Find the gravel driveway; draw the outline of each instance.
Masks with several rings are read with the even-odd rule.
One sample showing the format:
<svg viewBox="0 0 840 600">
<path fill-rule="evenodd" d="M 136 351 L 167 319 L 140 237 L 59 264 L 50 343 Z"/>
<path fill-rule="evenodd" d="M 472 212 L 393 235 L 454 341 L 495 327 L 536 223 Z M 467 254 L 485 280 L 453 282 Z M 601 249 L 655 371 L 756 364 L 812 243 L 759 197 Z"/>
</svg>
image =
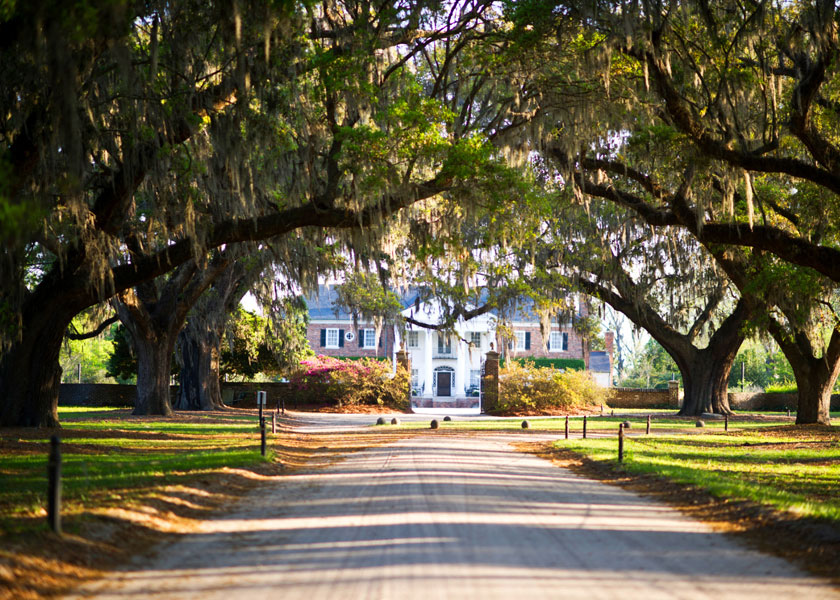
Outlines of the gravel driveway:
<svg viewBox="0 0 840 600">
<path fill-rule="evenodd" d="M 835 589 L 779 559 L 746 549 L 671 509 L 618 488 L 583 479 L 540 458 L 511 450 L 504 435 L 481 436 L 439 435 L 432 432 L 354 454 L 328 468 L 290 475 L 257 489 L 228 514 L 204 523 L 199 531 L 158 549 L 154 556 L 79 591 L 71 598 L 136 599 L 154 598 L 319 600 L 324 599 L 464 599 L 611 598 L 652 600 L 659 598 L 768 599 L 777 598 L 840 598 Z"/>
</svg>

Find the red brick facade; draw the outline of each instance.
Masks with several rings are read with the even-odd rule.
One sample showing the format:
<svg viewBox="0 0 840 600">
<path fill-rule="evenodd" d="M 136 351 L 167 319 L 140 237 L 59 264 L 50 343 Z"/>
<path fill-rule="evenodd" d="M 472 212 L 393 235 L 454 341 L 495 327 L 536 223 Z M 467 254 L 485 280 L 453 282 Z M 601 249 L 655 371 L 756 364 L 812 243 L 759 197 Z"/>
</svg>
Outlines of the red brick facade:
<svg viewBox="0 0 840 600">
<path fill-rule="evenodd" d="M 394 348 L 394 333 L 392 327 L 385 327 L 381 334 L 382 342 L 375 348 L 360 348 L 362 329 L 375 329 L 374 325 L 360 323 L 358 332 L 350 322 L 313 322 L 308 325 L 307 336 L 310 346 L 316 354 L 332 356 L 392 357 Z M 529 348 L 525 350 L 504 349 L 504 353 L 514 357 L 552 358 L 584 358 L 580 336 L 570 328 L 552 329 L 568 335 L 567 349 L 563 351 L 548 351 L 548 340 L 544 341 L 538 324 L 516 324 L 511 327 L 514 332 L 521 331 L 528 333 Z M 340 334 L 346 336 L 347 331 L 353 333 L 352 340 L 344 339 L 343 346 L 336 348 L 328 347 L 321 344 L 322 337 L 321 330 L 328 329 L 340 329 Z M 612 333 L 607 333 L 607 351 L 611 356 L 611 347 L 613 342 Z"/>
<path fill-rule="evenodd" d="M 351 322 L 311 322 L 307 328 L 307 337 L 311 348 L 317 354 L 339 357 L 392 357 L 394 348 L 394 336 L 393 327 L 385 327 L 380 335 L 382 341 L 374 348 L 360 348 L 362 329 L 375 329 L 375 325 L 359 323 L 358 331 Z M 321 345 L 322 337 L 321 331 L 327 329 L 339 329 L 339 334 L 343 340 L 343 346 L 336 348 Z M 352 332 L 352 340 L 346 340 L 346 332 Z"/>
<path fill-rule="evenodd" d="M 569 328 L 559 329 L 553 326 L 552 330 L 567 334 L 568 338 L 567 350 L 561 351 L 554 351 L 548 350 L 549 340 L 544 340 L 538 324 L 514 324 L 510 329 L 514 332 L 522 331 L 528 334 L 529 348 L 516 350 L 514 343 L 514 348 L 506 348 L 504 353 L 519 358 L 525 357 L 542 358 L 583 358 L 583 351 L 582 342 L 578 334 Z"/>
</svg>

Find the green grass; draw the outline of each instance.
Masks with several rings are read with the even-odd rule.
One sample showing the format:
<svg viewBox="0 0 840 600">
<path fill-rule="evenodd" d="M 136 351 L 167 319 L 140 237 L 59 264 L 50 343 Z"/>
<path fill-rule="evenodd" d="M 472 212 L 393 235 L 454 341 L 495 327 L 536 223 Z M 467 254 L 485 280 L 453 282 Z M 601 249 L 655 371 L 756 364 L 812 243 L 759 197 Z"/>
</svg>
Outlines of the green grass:
<svg viewBox="0 0 840 600">
<path fill-rule="evenodd" d="M 109 494 L 113 497 L 158 485 L 172 483 L 224 468 L 246 467 L 272 458 L 260 456 L 258 430 L 255 417 L 247 415 L 210 416 L 188 423 L 177 419 L 132 418 L 125 409 L 62 408 L 59 412 L 63 427 L 57 432 L 62 440 L 62 490 L 64 500 L 70 505 L 94 495 Z M 44 507 L 47 485 L 47 461 L 50 431 L 0 431 L 0 518 L 26 514 Z"/>
<path fill-rule="evenodd" d="M 625 443 L 625 460 L 619 467 L 631 473 L 646 473 L 659 475 L 680 483 L 696 486 L 722 498 L 748 500 L 804 516 L 823 518 L 840 525 L 840 497 L 837 493 L 837 483 L 840 479 L 840 428 L 834 427 L 830 430 L 801 430 L 787 425 L 776 429 L 751 430 L 727 434 L 712 432 L 691 436 L 636 437 L 628 436 Z M 610 462 L 617 465 L 617 444 L 615 438 L 559 440 L 554 445 L 575 451 L 595 461 Z"/>
</svg>

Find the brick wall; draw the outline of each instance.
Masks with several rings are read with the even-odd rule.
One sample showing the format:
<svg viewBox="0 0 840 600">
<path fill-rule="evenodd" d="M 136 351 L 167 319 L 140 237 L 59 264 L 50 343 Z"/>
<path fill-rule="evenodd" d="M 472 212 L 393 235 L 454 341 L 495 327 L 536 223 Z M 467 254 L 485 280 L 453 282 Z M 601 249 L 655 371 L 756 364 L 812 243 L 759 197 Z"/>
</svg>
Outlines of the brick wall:
<svg viewBox="0 0 840 600">
<path fill-rule="evenodd" d="M 65 383 L 60 385 L 59 406 L 128 407 L 133 407 L 136 396 L 136 387 L 132 385 L 106 384 L 83 384 Z M 256 392 L 262 390 L 267 392 L 268 407 L 273 408 L 278 400 L 286 400 L 287 408 L 294 408 L 301 394 L 291 388 L 290 383 L 222 383 L 223 402 L 233 407 L 256 408 Z M 612 388 L 609 406 L 613 408 L 678 408 L 680 404 L 673 391 L 652 389 Z M 736 393 L 729 393 L 730 408 L 737 411 L 764 410 L 782 411 L 789 409 L 795 412 L 798 404 L 796 394 Z M 840 394 L 833 394 L 831 400 L 831 411 L 840 411 Z M 171 398 L 175 399 L 179 387 L 171 386 Z M 310 397 L 318 398 L 318 391 L 310 391 Z"/>
<path fill-rule="evenodd" d="M 667 390 L 655 389 L 617 388 L 610 389 L 610 395 L 608 403 L 611 408 L 680 408 L 679 391 L 675 388 Z"/>
<path fill-rule="evenodd" d="M 59 406 L 122 407 L 133 407 L 136 399 L 136 386 L 132 385 L 108 384 L 92 384 L 62 383 L 59 389 Z"/>
<path fill-rule="evenodd" d="M 344 356 L 361 357 L 391 357 L 394 346 L 394 333 L 392 327 L 385 327 L 380 335 L 382 342 L 375 348 L 361 348 L 361 329 L 376 329 L 372 324 L 359 324 L 359 331 L 350 324 L 346 323 L 342 324 L 310 323 L 307 328 L 307 338 L 312 349 L 316 354 L 340 357 Z M 321 346 L 321 329 L 337 328 L 345 332 L 352 331 L 355 338 L 351 341 L 344 340 L 344 346 L 339 348 L 329 348 Z"/>
<path fill-rule="evenodd" d="M 530 333 L 530 350 L 517 350 L 505 349 L 506 354 L 518 358 L 526 357 L 543 358 L 583 358 L 583 351 L 582 342 L 578 334 L 571 330 L 565 329 L 558 330 L 568 334 L 568 349 L 565 351 L 547 351 L 548 343 L 546 339 L 544 348 L 544 340 L 538 324 L 520 325 L 515 324 L 511 327 L 514 332 L 519 331 Z"/>
<path fill-rule="evenodd" d="M 261 391 L 266 391 L 266 409 L 274 409 L 279 403 L 282 407 L 284 399 L 286 407 L 292 409 L 296 407 L 299 395 L 291 384 L 282 382 L 247 383 L 222 383 L 222 398 L 224 403 L 229 406 L 239 408 L 256 408 L 256 392 Z"/>
<path fill-rule="evenodd" d="M 293 409 L 305 399 L 314 403 L 328 403 L 327 395 L 319 390 L 316 386 L 312 386 L 304 393 L 294 389 L 291 384 L 279 382 L 263 383 L 231 383 L 223 382 L 221 387 L 223 401 L 229 406 L 244 408 L 256 408 L 256 391 L 267 391 L 267 406 L 272 409 L 285 399 L 287 408 Z M 59 406 L 124 407 L 133 408 L 136 398 L 136 385 L 104 384 L 61 384 L 59 395 Z M 173 403 L 177 396 L 178 386 L 170 386 L 170 397 Z"/>
<path fill-rule="evenodd" d="M 770 394 L 762 392 L 756 393 L 732 393 L 728 394 L 730 406 L 733 410 L 740 410 L 744 411 L 755 410 L 766 410 L 783 411 L 789 409 L 795 412 L 798 406 L 798 398 L 796 393 L 787 393 L 783 394 L 775 393 Z M 840 411 L 840 394 L 831 395 L 830 410 L 835 411 Z"/>
</svg>

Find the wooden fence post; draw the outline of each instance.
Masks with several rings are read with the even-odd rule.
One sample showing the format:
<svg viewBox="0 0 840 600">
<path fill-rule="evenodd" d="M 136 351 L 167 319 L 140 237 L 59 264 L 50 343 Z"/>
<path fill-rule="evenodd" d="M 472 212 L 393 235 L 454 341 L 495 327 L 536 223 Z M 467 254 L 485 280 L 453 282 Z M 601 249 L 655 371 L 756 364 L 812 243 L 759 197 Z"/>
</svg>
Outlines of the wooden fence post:
<svg viewBox="0 0 840 600">
<path fill-rule="evenodd" d="M 619 426 L 618 437 L 618 462 L 623 462 L 624 454 L 624 425 L 622 422 Z"/>
<path fill-rule="evenodd" d="M 568 414 L 565 418 L 565 439 L 569 439 L 569 417 Z"/>
<path fill-rule="evenodd" d="M 62 532 L 61 525 L 61 466 L 62 460 L 60 444 L 60 438 L 56 435 L 52 435 L 50 441 L 50 451 L 48 461 L 48 520 L 51 530 L 60 536 Z"/>
</svg>

